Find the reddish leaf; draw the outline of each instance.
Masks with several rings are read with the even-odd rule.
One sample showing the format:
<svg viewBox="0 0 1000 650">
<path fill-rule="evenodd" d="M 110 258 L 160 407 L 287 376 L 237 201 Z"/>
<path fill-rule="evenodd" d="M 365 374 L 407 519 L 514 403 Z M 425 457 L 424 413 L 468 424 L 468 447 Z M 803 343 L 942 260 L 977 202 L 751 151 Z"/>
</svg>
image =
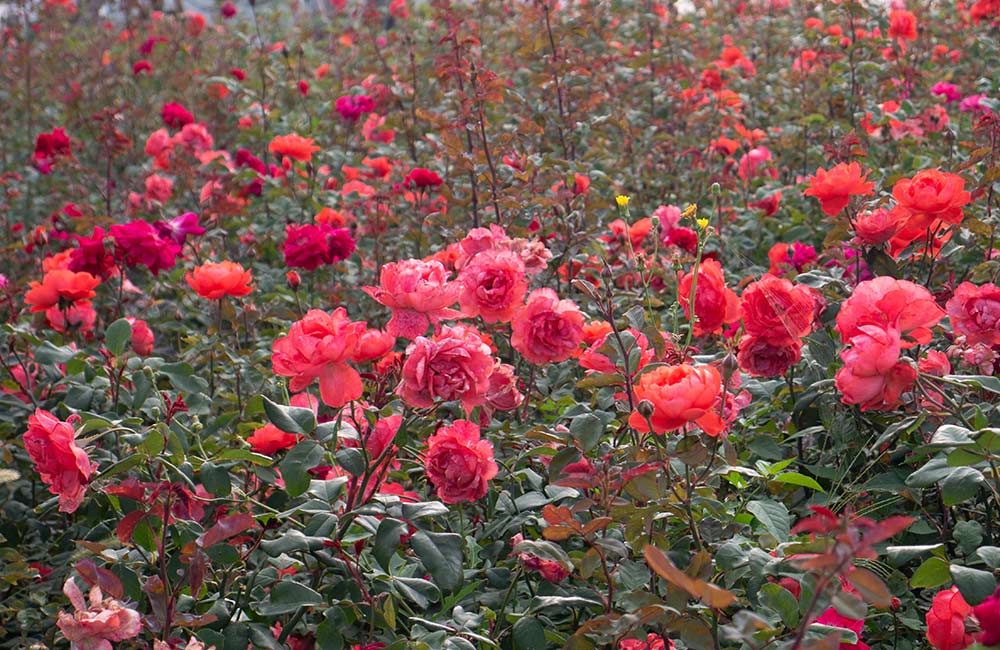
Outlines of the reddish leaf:
<svg viewBox="0 0 1000 650">
<path fill-rule="evenodd" d="M 891 606 L 892 596 L 883 580 L 869 570 L 856 567 L 847 574 L 847 579 L 857 590 L 862 597 L 867 601 L 878 607 L 887 607 Z"/>
<path fill-rule="evenodd" d="M 124 591 L 123 586 L 119 578 L 110 571 L 104 568 L 97 566 L 92 559 L 87 558 L 78 562 L 75 567 L 76 571 L 86 582 L 92 586 L 97 585 L 104 594 L 119 599 L 124 596 Z"/>
<path fill-rule="evenodd" d="M 147 512 L 140 509 L 129 513 L 120 521 L 117 527 L 117 535 L 120 541 L 124 544 L 130 543 L 135 528 L 143 518 L 147 516 Z"/>
<path fill-rule="evenodd" d="M 232 515 L 223 517 L 218 520 L 215 525 L 198 538 L 198 544 L 203 548 L 210 548 L 216 544 L 239 534 L 256 526 L 256 521 L 251 515 L 244 513 L 239 513 Z"/>
<path fill-rule="evenodd" d="M 735 602 L 736 598 L 733 593 L 718 586 L 699 579 L 692 578 L 675 566 L 667 555 L 652 545 L 647 545 L 644 549 L 644 556 L 650 568 L 668 582 L 682 589 L 714 609 L 723 609 Z"/>
</svg>

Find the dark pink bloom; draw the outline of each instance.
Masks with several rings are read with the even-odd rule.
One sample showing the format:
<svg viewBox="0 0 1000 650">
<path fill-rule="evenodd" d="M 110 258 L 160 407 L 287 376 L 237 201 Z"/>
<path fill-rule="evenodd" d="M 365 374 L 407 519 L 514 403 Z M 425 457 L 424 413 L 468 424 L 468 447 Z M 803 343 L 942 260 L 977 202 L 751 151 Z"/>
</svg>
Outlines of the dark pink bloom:
<svg viewBox="0 0 1000 650">
<path fill-rule="evenodd" d="M 145 266 L 156 276 L 161 270 L 173 268 L 181 247 L 171 240 L 162 238 L 153 225 L 143 220 L 135 220 L 126 224 L 116 224 L 111 226 L 110 233 L 115 242 L 117 254 L 128 266 L 133 267 L 141 264 Z"/>
<path fill-rule="evenodd" d="M 179 129 L 194 122 L 194 117 L 184 106 L 176 102 L 168 102 L 163 105 L 161 109 L 161 116 L 165 125 L 171 128 Z"/>
<path fill-rule="evenodd" d="M 74 512 L 82 502 L 85 490 L 94 468 L 85 451 L 75 444 L 75 432 L 72 423 L 62 421 L 46 410 L 38 409 L 28 419 L 28 430 L 24 435 L 24 444 L 42 479 L 48 485 L 51 492 L 59 496 L 59 511 L 70 513 Z"/>
<path fill-rule="evenodd" d="M 425 333 L 430 324 L 461 317 L 462 313 L 449 307 L 457 300 L 462 288 L 460 283 L 448 280 L 449 273 L 440 262 L 411 259 L 384 264 L 380 273 L 380 287 L 362 287 L 373 299 L 392 310 L 392 317 L 385 330 L 394 336 L 412 340 Z"/>
<path fill-rule="evenodd" d="M 470 421 L 458 420 L 451 425 L 442 427 L 428 439 L 424 458 L 428 478 L 435 487 L 439 499 L 447 504 L 476 501 L 486 495 L 489 481 L 497 475 L 499 469 L 494 459 L 493 445 L 489 442 L 481 439 L 479 427 Z"/>
<path fill-rule="evenodd" d="M 495 364 L 490 348 L 475 329 L 464 325 L 457 325 L 452 327 L 444 327 L 441 333 L 429 339 L 420 335 L 408 346 L 402 372 L 402 379 L 397 391 L 406 403 L 415 407 L 430 407 L 437 401 L 461 400 L 466 412 L 485 402 Z"/>
<path fill-rule="evenodd" d="M 361 116 L 374 110 L 374 101 L 369 95 L 347 95 L 337 99 L 335 105 L 336 110 L 344 120 L 351 122 L 356 122 Z"/>
</svg>

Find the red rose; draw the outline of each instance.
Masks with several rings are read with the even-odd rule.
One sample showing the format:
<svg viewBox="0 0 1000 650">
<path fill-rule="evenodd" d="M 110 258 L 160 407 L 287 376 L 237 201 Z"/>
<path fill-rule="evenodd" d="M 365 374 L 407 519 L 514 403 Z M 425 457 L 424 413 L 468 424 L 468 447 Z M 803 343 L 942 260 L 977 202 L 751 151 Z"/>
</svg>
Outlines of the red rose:
<svg viewBox="0 0 1000 650">
<path fill-rule="evenodd" d="M 698 337 L 720 333 L 724 324 L 733 323 L 739 319 L 739 300 L 734 291 L 726 287 L 722 266 L 714 259 L 705 259 L 700 264 L 698 269 L 695 302 L 695 312 L 694 335 Z M 686 317 L 690 318 L 690 307 L 689 303 L 693 282 L 694 274 L 689 272 L 682 277 L 679 284 L 679 302 L 683 306 Z"/>
<path fill-rule="evenodd" d="M 973 642 L 972 636 L 965 631 L 965 621 L 973 610 L 954 586 L 949 589 L 940 591 L 934 596 L 931 607 L 926 616 L 927 630 L 927 638 L 931 645 L 938 650 L 962 650 Z"/>
<path fill-rule="evenodd" d="M 24 436 L 24 444 L 42 479 L 48 485 L 52 493 L 59 495 L 59 511 L 73 513 L 82 502 L 86 486 L 94 468 L 84 450 L 75 444 L 75 434 L 72 424 L 59 420 L 52 413 L 38 408 L 35 413 L 28 418 L 29 427 Z"/>
<path fill-rule="evenodd" d="M 476 501 L 487 494 L 489 480 L 497 475 L 498 467 L 493 457 L 493 447 L 491 443 L 481 439 L 479 427 L 471 422 L 459 419 L 450 426 L 444 426 L 428 439 L 425 455 L 426 472 L 440 499 L 447 504 Z"/>
<path fill-rule="evenodd" d="M 788 280 L 766 274 L 760 280 L 750 284 L 743 292 L 740 308 L 746 332 L 753 336 L 774 340 L 799 339 L 809 334 L 813 326 L 817 304 L 810 289 L 803 285 L 795 285 Z"/>
</svg>

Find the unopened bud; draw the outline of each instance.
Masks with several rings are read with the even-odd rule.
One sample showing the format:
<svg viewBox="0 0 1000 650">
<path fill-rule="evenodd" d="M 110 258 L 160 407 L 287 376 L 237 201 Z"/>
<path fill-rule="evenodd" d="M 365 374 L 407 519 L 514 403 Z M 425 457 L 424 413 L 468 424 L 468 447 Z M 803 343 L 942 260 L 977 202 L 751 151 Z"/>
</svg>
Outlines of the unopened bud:
<svg viewBox="0 0 1000 650">
<path fill-rule="evenodd" d="M 652 402 L 644 399 L 639 402 L 636 408 L 637 412 L 645 418 L 649 418 L 653 415 L 655 408 Z"/>
<path fill-rule="evenodd" d="M 721 185 L 717 182 L 712 184 L 711 188 L 711 192 L 714 196 L 718 196 L 721 195 Z"/>
<path fill-rule="evenodd" d="M 301 278 L 299 274 L 295 271 L 288 271 L 286 275 L 287 285 L 295 292 L 301 284 Z"/>
</svg>

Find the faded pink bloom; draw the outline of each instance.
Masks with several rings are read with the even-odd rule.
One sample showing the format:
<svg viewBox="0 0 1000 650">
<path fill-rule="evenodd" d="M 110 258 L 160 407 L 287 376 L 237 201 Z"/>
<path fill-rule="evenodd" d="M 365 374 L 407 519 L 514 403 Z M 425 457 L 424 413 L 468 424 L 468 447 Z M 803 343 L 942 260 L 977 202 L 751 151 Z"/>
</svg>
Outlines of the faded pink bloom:
<svg viewBox="0 0 1000 650">
<path fill-rule="evenodd" d="M 294 393 L 309 387 L 315 379 L 319 379 L 320 393 L 324 403 L 331 407 L 338 408 L 362 396 L 363 388 L 360 375 L 348 362 L 354 360 L 358 353 L 359 341 L 365 330 L 365 323 L 350 321 L 344 308 L 339 308 L 331 314 L 315 309 L 308 311 L 302 319 L 293 323 L 287 336 L 277 339 L 273 345 L 272 363 L 275 373 L 292 378 L 288 388 Z"/>
<path fill-rule="evenodd" d="M 861 332 L 863 326 L 873 324 L 883 328 L 894 328 L 902 337 L 902 346 L 906 348 L 928 343 L 932 337 L 931 328 L 941 320 L 945 313 L 936 303 L 927 289 L 910 281 L 894 279 L 885 275 L 860 283 L 849 298 L 843 302 L 837 316 L 836 328 L 845 343 Z"/>
<path fill-rule="evenodd" d="M 776 169 L 767 165 L 773 159 L 773 155 L 767 147 L 763 146 L 759 146 L 752 149 L 741 157 L 738 164 L 738 175 L 741 180 L 748 181 L 761 176 L 768 176 L 772 178 L 777 178 L 778 174 Z"/>
<path fill-rule="evenodd" d="M 968 343 L 984 343 L 993 345 L 1000 344 L 1000 288 L 990 282 L 979 287 L 969 282 L 964 282 L 956 288 L 953 297 L 946 303 L 946 310 L 954 329 L 964 335 Z"/>
<path fill-rule="evenodd" d="M 152 200 L 164 203 L 171 198 L 173 191 L 173 180 L 156 174 L 152 174 L 145 179 L 146 197 Z"/>
<path fill-rule="evenodd" d="M 411 259 L 385 264 L 380 271 L 380 287 L 364 287 L 365 291 L 375 300 L 392 310 L 392 317 L 385 330 L 396 337 L 412 339 L 424 334 L 431 323 L 436 324 L 445 319 L 461 318 L 462 313 L 449 307 L 455 303 L 462 288 L 459 283 L 448 281 L 449 273 L 440 262 Z"/>
<path fill-rule="evenodd" d="M 486 395 L 486 400 L 489 407 L 496 410 L 505 411 L 511 411 L 517 409 L 523 401 L 523 396 L 518 389 L 514 366 L 497 361 L 492 372 Z"/>
<path fill-rule="evenodd" d="M 464 314 L 470 317 L 481 316 L 486 323 L 509 322 L 522 302 L 527 291 L 524 263 L 518 255 L 511 251 L 498 251 L 490 250 L 478 254 L 462 270 L 459 276 L 463 289 L 459 297 L 460 306 Z"/>
<path fill-rule="evenodd" d="M 484 403 L 490 384 L 489 379 L 495 364 L 489 347 L 474 328 L 461 325 L 445 327 L 442 332 L 431 339 L 419 336 L 408 346 L 402 372 L 402 380 L 397 391 L 406 403 L 415 407 L 430 407 L 439 399 L 444 401 L 461 400 L 466 411 Z"/>
<path fill-rule="evenodd" d="M 42 481 L 49 485 L 50 492 L 59 496 L 59 511 L 73 513 L 82 502 L 86 488 L 94 468 L 86 452 L 75 443 L 75 432 L 72 424 L 58 419 L 52 413 L 38 408 L 28 419 L 28 429 L 23 438 L 25 447 L 34 463 Z"/>
<path fill-rule="evenodd" d="M 71 576 L 64 584 L 63 591 L 75 609 L 75 613 L 59 612 L 57 625 L 74 650 L 113 650 L 112 641 L 120 641 L 138 636 L 141 631 L 141 618 L 138 612 L 125 606 L 120 602 L 112 598 L 104 598 L 100 587 L 95 585 L 89 593 L 90 604 L 89 608 L 82 593 Z"/>
<path fill-rule="evenodd" d="M 584 316 L 575 303 L 569 300 L 560 300 L 555 291 L 547 288 L 532 290 L 525 306 L 516 313 L 512 321 L 511 345 L 529 361 L 538 364 L 552 363 L 564 361 L 573 355 L 583 338 Z"/>
</svg>

